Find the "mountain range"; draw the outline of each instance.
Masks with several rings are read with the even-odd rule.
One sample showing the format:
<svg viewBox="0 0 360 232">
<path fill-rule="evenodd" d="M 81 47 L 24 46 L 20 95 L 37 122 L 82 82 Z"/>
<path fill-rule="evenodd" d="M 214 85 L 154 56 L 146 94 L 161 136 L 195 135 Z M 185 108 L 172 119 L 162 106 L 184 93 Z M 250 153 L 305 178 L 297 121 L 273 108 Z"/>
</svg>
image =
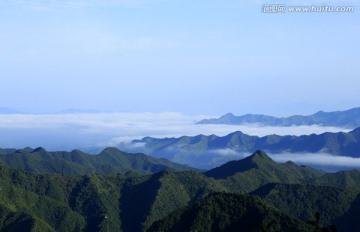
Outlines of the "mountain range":
<svg viewBox="0 0 360 232">
<path fill-rule="evenodd" d="M 271 154 L 294 153 L 298 154 L 307 153 L 323 153 L 340 156 L 344 156 L 360 158 L 360 127 L 347 133 L 343 132 L 333 133 L 328 132 L 319 135 L 315 134 L 299 136 L 288 136 L 270 135 L 262 137 L 256 136 L 250 136 L 239 131 L 231 133 L 225 136 L 210 135 L 184 136 L 177 138 L 156 138 L 146 137 L 140 140 L 135 140 L 128 144 L 120 145 L 120 149 L 141 152 L 157 157 L 163 157 L 172 161 L 186 164 L 193 167 L 204 169 L 209 169 L 224 163 L 232 159 L 241 157 L 242 154 L 249 154 L 258 149 L 263 150 Z"/>
<path fill-rule="evenodd" d="M 74 150 L 70 152 L 66 152 L 62 151 L 58 152 L 47 152 L 44 148 L 40 147 L 35 149 L 27 148 L 18 150 L 14 149 L 0 149 L 0 161 L 12 168 L 21 169 L 28 172 L 43 173 L 54 173 L 70 175 L 81 175 L 93 173 L 101 173 L 105 174 L 110 173 L 120 173 L 124 174 L 128 172 L 136 172 L 140 174 L 149 174 L 159 172 L 164 170 L 181 171 L 192 170 L 192 168 L 182 165 L 174 163 L 165 159 L 157 159 L 140 153 L 134 154 L 125 153 L 115 148 L 107 148 L 98 154 L 96 155 L 90 155 L 78 150 Z"/>
<path fill-rule="evenodd" d="M 335 173 L 326 173 L 304 166 L 298 166 L 291 162 L 280 164 L 276 163 L 264 152 L 258 151 L 245 159 L 234 161 L 204 173 L 193 171 L 174 172 L 165 170 L 149 175 L 102 174 L 94 173 L 83 175 L 38 174 L 17 169 L 11 169 L 3 164 L 0 165 L 0 231 L 153 231 L 236 231 L 240 229 L 247 231 L 334 231 L 358 231 L 360 225 L 358 218 L 360 210 L 360 172 L 355 170 Z"/>
<path fill-rule="evenodd" d="M 266 126 L 290 126 L 313 125 L 328 126 L 341 127 L 353 129 L 359 127 L 360 127 L 360 107 L 358 107 L 343 111 L 327 112 L 320 111 L 311 115 L 305 116 L 299 115 L 295 115 L 287 117 L 277 117 L 260 114 L 248 114 L 240 116 L 236 116 L 231 113 L 226 114 L 219 118 L 204 119 L 196 123 L 201 124 L 228 124 L 235 125 L 250 124 L 255 123 Z"/>
</svg>

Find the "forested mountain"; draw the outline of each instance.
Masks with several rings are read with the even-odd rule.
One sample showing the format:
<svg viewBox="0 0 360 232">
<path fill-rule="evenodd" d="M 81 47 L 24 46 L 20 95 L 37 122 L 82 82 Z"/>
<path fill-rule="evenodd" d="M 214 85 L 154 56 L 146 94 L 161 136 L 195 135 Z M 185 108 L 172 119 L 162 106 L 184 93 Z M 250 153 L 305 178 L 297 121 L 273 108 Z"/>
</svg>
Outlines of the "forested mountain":
<svg viewBox="0 0 360 232">
<path fill-rule="evenodd" d="M 185 163 L 194 167 L 206 169 L 214 167 L 244 153 L 251 153 L 258 149 L 274 154 L 289 153 L 326 153 L 335 155 L 355 157 L 360 157 L 360 127 L 347 133 L 342 132 L 336 133 L 325 133 L 317 135 L 316 134 L 299 136 L 286 136 L 270 135 L 262 137 L 247 135 L 239 131 L 223 136 L 210 135 L 184 136 L 177 138 L 165 138 L 161 139 L 148 137 L 138 140 L 131 141 L 134 144 L 140 144 L 143 146 L 137 146 L 137 151 L 146 153 L 156 157 L 164 157 L 175 162 Z M 122 148 L 126 149 L 126 145 Z"/>
<path fill-rule="evenodd" d="M 28 172 L 43 173 L 55 173 L 71 175 L 77 175 L 93 173 L 125 173 L 129 171 L 135 171 L 141 174 L 147 174 L 159 172 L 163 170 L 181 171 L 192 170 L 192 168 L 171 162 L 165 159 L 157 159 L 140 153 L 134 154 L 125 153 L 115 148 L 107 148 L 97 155 L 91 155 L 84 153 L 79 150 L 74 150 L 70 152 L 48 152 L 42 147 L 35 149 L 27 148 L 19 150 L 7 149 L 0 150 L 0 160 L 8 166 L 12 168 L 22 169 Z"/>
<path fill-rule="evenodd" d="M 311 181 L 324 175 L 323 172 L 304 166 L 298 166 L 292 162 L 280 163 L 274 162 L 264 151 L 257 151 L 252 155 L 242 160 L 235 161 L 231 161 L 219 167 L 210 170 L 204 173 L 206 176 L 218 179 L 230 192 L 247 193 L 269 183 L 292 183 L 290 184 L 304 183 Z"/>
<path fill-rule="evenodd" d="M 320 225 L 331 225 L 336 224 L 340 232 L 341 231 L 346 231 L 346 223 L 351 223 L 352 225 L 357 224 L 357 220 L 351 219 L 352 221 L 345 223 L 341 217 L 349 210 L 351 206 L 357 199 L 360 191 L 349 188 L 338 188 L 334 187 L 309 185 L 272 183 L 261 187 L 250 194 L 253 195 L 260 196 L 272 203 L 277 208 L 289 215 L 304 221 L 312 221 L 316 212 L 320 212 L 320 219 L 319 221 Z"/>
<path fill-rule="evenodd" d="M 0 172 L 1 177 L 0 184 L 1 191 L 0 198 L 0 219 L 3 218 L 3 224 L 0 224 L 0 231 L 4 228 L 16 228 L 8 231 L 19 231 L 16 226 L 20 220 L 28 218 L 21 231 L 31 231 L 37 226 L 33 226 L 33 221 L 41 225 L 40 231 L 142 231 L 147 229 L 153 222 L 162 218 L 174 210 L 202 198 L 212 192 L 217 192 L 226 190 L 221 184 L 208 178 L 200 173 L 194 171 L 177 173 L 165 171 L 150 175 L 139 177 L 130 177 L 120 174 L 105 175 L 97 174 L 91 174 L 83 176 L 67 176 L 55 174 L 40 174 L 26 173 L 20 170 L 9 169 L 2 165 Z M 5 219 L 11 217 L 13 221 Z M 18 215 L 19 220 L 13 215 Z"/>
<path fill-rule="evenodd" d="M 359 190 L 360 190 L 360 171 L 353 169 L 355 170 L 345 171 L 341 171 L 334 173 L 327 173 L 324 175 L 318 178 L 312 180 L 311 184 L 321 185 L 325 185 L 342 188 L 353 188 Z"/>
<path fill-rule="evenodd" d="M 312 179 L 319 176 L 323 175 L 324 173 L 320 171 L 304 166 L 298 166 L 290 161 L 286 163 L 281 164 L 274 161 L 264 152 L 259 150 L 252 155 L 241 160 L 231 161 L 219 167 L 210 170 L 204 173 L 206 176 L 215 178 L 216 179 L 222 179 L 233 176 L 238 173 L 245 173 L 252 170 L 258 170 L 267 173 L 267 176 L 271 176 L 276 177 L 283 180 L 288 179 Z"/>
<path fill-rule="evenodd" d="M 266 231 L 270 232 L 281 231 L 315 231 L 316 227 L 292 218 L 276 209 L 272 205 L 258 197 L 252 197 L 241 195 L 226 193 L 209 194 L 205 199 L 200 202 L 176 211 L 165 218 L 153 224 L 149 231 L 153 232 L 164 231 L 172 232 L 192 231 Z"/>
<path fill-rule="evenodd" d="M 320 111 L 314 114 L 306 116 L 298 115 L 291 116 L 287 117 L 277 117 L 259 114 L 248 114 L 240 116 L 236 116 L 231 113 L 226 114 L 219 118 L 207 119 L 202 120 L 197 123 L 200 124 L 227 124 L 238 125 L 256 123 L 267 126 L 290 126 L 297 125 L 295 126 L 306 125 L 313 125 L 330 126 L 350 128 L 354 129 L 355 128 L 360 127 L 360 107 L 355 108 L 343 111 L 327 112 Z"/>
<path fill-rule="evenodd" d="M 353 171 L 327 174 L 307 167 L 298 166 L 291 162 L 280 164 L 274 162 L 263 151 L 258 151 L 246 159 L 225 164 L 204 174 L 197 171 L 185 171 L 181 172 L 161 171 L 154 174 L 141 176 L 132 171 L 122 174 L 105 174 L 93 173 L 85 175 L 39 174 L 9 168 L 1 163 L 0 168 L 0 231 L 147 231 L 167 231 L 187 229 L 212 229 L 209 231 L 229 231 L 240 226 L 258 231 L 262 228 L 268 231 L 290 230 L 299 231 L 315 231 L 321 228 L 329 228 L 332 224 L 346 232 L 350 228 L 359 228 L 357 220 L 360 211 L 358 182 L 359 172 Z M 315 213 L 320 212 L 320 220 L 316 222 Z M 239 194 L 250 194 L 252 197 Z"/>
</svg>

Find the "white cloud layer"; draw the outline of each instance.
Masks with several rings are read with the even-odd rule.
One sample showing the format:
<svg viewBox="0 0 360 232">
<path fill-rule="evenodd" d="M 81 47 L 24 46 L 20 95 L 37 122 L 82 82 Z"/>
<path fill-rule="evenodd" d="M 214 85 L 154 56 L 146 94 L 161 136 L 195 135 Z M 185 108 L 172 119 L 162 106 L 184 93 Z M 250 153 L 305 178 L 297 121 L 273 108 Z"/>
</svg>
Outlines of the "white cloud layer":
<svg viewBox="0 0 360 232">
<path fill-rule="evenodd" d="M 209 135 L 214 134 L 219 136 L 223 136 L 236 131 L 241 131 L 245 134 L 263 136 L 271 134 L 286 135 L 302 135 L 314 133 L 319 134 L 325 132 L 350 131 L 346 129 L 332 127 L 310 126 L 278 127 L 266 127 L 254 125 L 198 125 L 194 123 L 204 118 L 210 118 L 211 116 L 200 115 L 192 116 L 174 112 L 164 112 L 162 113 L 111 113 L 89 114 L 64 114 L 42 115 L 0 115 L 0 147 L 10 147 L 21 148 L 27 146 L 35 147 L 42 146 L 50 150 L 59 149 L 70 149 L 88 147 L 96 147 L 115 146 L 122 142 L 126 142 L 136 139 L 140 139 L 147 136 L 159 138 L 169 137 L 192 136 L 200 134 Z M 218 151 L 219 155 L 229 154 L 229 151 Z"/>
<path fill-rule="evenodd" d="M 299 164 L 303 164 L 313 166 L 313 165 L 318 166 L 343 167 L 356 168 L 360 168 L 360 158 L 356 158 L 345 156 L 338 156 L 325 153 L 303 153 L 299 154 L 289 153 L 282 153 L 280 154 L 274 154 L 270 155 L 272 159 L 273 159 L 278 162 L 285 162 L 290 160 L 294 162 Z"/>
<path fill-rule="evenodd" d="M 200 115 L 192 116 L 174 112 L 165 112 L 161 113 L 115 113 L 81 114 L 28 115 L 20 114 L 0 115 L 0 148 L 22 148 L 28 146 L 35 148 L 41 146 L 49 150 L 62 150 L 83 149 L 87 151 L 99 152 L 103 147 L 121 145 L 132 151 L 141 151 L 144 147 L 145 143 L 129 143 L 135 139 L 140 139 L 147 136 L 159 138 L 170 137 L 179 137 L 184 135 L 193 136 L 198 134 L 223 136 L 236 131 L 241 131 L 245 134 L 263 136 L 271 134 L 286 135 L 292 135 L 319 134 L 325 132 L 350 131 L 346 129 L 332 127 L 310 126 L 275 127 L 265 127 L 257 125 L 207 125 L 195 124 L 195 122 L 211 116 Z M 302 164 L 329 171 L 334 171 L 345 169 L 360 168 L 360 158 L 335 156 L 324 153 L 308 154 L 281 153 L 279 154 L 269 154 L 276 162 L 285 162 L 290 160 L 298 164 Z M 206 169 L 218 166 L 228 161 L 241 159 L 251 154 L 240 153 L 231 149 L 219 149 L 207 151 L 194 151 L 190 154 L 180 152 L 170 160 L 177 162 L 190 164 Z"/>
</svg>

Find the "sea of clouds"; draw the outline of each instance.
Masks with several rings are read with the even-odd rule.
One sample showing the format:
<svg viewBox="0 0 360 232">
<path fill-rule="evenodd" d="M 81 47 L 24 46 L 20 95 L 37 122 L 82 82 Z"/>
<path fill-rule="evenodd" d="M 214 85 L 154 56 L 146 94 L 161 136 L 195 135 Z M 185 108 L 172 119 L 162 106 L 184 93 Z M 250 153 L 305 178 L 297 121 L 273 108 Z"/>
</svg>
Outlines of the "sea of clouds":
<svg viewBox="0 0 360 232">
<path fill-rule="evenodd" d="M 130 141 L 134 139 L 140 139 L 147 136 L 159 138 L 169 137 L 192 136 L 200 134 L 209 135 L 214 134 L 219 136 L 223 136 L 236 131 L 241 131 L 245 134 L 263 136 L 271 134 L 286 135 L 293 135 L 318 134 L 327 132 L 350 131 L 346 129 L 333 127 L 311 126 L 272 127 L 253 124 L 249 125 L 211 125 L 195 124 L 195 122 L 214 116 L 198 115 L 192 116 L 174 112 L 150 113 L 126 113 L 107 113 L 85 114 L 45 114 L 41 115 L 19 114 L 0 114 L 0 147 L 11 147 L 20 148 L 28 146 L 33 147 L 37 147 L 42 146 L 50 150 L 61 148 L 70 149 L 89 147 L 94 147 L 115 146 L 121 142 Z"/>
<path fill-rule="evenodd" d="M 202 119 L 215 117 L 206 115 L 189 115 L 173 112 L 151 113 L 136 113 L 125 112 L 121 113 L 68 114 L 45 114 L 41 115 L 21 114 L 0 114 L 0 148 L 44 147 L 48 150 L 64 150 L 81 149 L 87 151 L 99 151 L 105 147 L 128 143 L 132 150 L 136 150 L 137 145 L 140 149 L 143 144 L 134 144 L 130 142 L 135 139 L 139 139 L 148 136 L 157 138 L 191 136 L 200 134 L 224 136 L 235 131 L 241 131 L 245 134 L 263 136 L 272 134 L 283 135 L 297 135 L 320 134 L 326 132 L 337 132 L 341 131 L 348 132 L 348 129 L 333 127 L 311 126 L 272 127 L 255 124 L 243 125 L 207 125 L 194 123 Z M 302 164 L 335 166 L 339 164 L 345 166 L 360 167 L 360 159 L 345 157 L 336 157 L 326 154 L 270 154 L 275 161 L 283 162 L 290 160 Z M 216 166 L 229 160 L 242 158 L 250 154 L 239 154 L 234 151 L 225 149 L 210 151 L 212 157 L 208 157 L 209 166 Z M 180 156 L 172 161 L 187 163 L 184 155 L 182 160 Z"/>
</svg>

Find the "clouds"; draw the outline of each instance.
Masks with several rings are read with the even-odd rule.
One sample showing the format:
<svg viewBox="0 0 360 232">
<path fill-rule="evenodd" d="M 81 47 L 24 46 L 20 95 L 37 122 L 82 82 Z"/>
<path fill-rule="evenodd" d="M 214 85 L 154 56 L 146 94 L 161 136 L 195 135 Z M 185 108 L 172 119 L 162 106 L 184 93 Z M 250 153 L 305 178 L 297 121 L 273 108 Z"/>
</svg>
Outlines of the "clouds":
<svg viewBox="0 0 360 232">
<path fill-rule="evenodd" d="M 282 153 L 278 154 L 270 154 L 271 158 L 278 162 L 285 162 L 290 160 L 294 162 L 299 164 L 303 164 L 313 166 L 326 166 L 332 168 L 337 168 L 341 167 L 350 168 L 360 168 L 360 158 L 356 158 L 344 156 L 338 156 L 325 153 L 302 153 L 298 154 L 290 153 Z"/>
<path fill-rule="evenodd" d="M 316 133 L 344 131 L 349 131 L 340 128 L 330 127 L 311 126 L 289 127 L 264 127 L 253 125 L 198 125 L 193 123 L 204 118 L 209 118 L 214 116 L 199 115 L 191 116 L 174 112 L 150 113 L 127 113 L 122 113 L 77 114 L 54 114 L 32 115 L 13 114 L 7 115 L 0 115 L 0 135 L 3 139 L 0 142 L 0 147 L 13 147 L 20 148 L 26 146 L 36 147 L 39 146 L 44 146 L 49 149 L 62 148 L 71 149 L 85 147 L 96 147 L 115 146 L 122 142 L 127 142 L 136 139 L 140 139 L 147 136 L 159 138 L 170 137 L 179 137 L 185 135 L 192 136 L 200 134 L 209 135 L 214 134 L 219 136 L 223 136 L 236 131 L 241 131 L 247 134 L 262 136 L 270 134 L 288 135 L 298 135 Z M 232 154 L 227 150 L 222 151 L 214 151 L 220 155 Z M 10 134 L 14 136 L 13 140 L 7 139 Z M 46 140 L 41 140 L 46 136 Z"/>
<path fill-rule="evenodd" d="M 284 162 L 291 161 L 299 165 L 304 165 L 308 166 L 328 172 L 334 172 L 343 170 L 360 169 L 360 158 L 356 158 L 345 156 L 341 156 L 333 155 L 323 152 L 321 153 L 289 153 L 269 154 L 270 157 L 277 162 L 283 163 Z"/>
<path fill-rule="evenodd" d="M 325 171 L 332 172 L 343 170 L 360 169 L 360 158 L 356 158 L 345 156 L 340 156 L 328 154 L 329 153 L 282 153 L 274 154 L 268 153 L 269 156 L 275 161 L 279 163 L 284 163 L 288 161 L 292 161 L 298 165 L 304 165 L 308 166 Z M 230 149 L 225 149 L 218 152 L 216 151 L 209 151 L 209 154 L 218 154 L 211 157 L 210 156 L 205 166 L 204 164 L 202 168 L 211 168 L 222 165 L 226 162 L 233 160 L 239 160 L 251 155 L 250 153 L 240 153 Z M 189 161 L 191 158 L 189 156 Z"/>
<path fill-rule="evenodd" d="M 110 146 L 118 146 L 122 149 L 133 152 L 146 152 L 146 143 L 131 143 L 130 141 L 148 136 L 159 138 L 170 137 L 180 137 L 184 135 L 193 136 L 200 134 L 209 135 L 213 134 L 223 136 L 235 131 L 241 131 L 246 134 L 262 136 L 271 134 L 288 135 L 319 134 L 325 132 L 350 131 L 346 129 L 331 127 L 309 126 L 277 127 L 266 127 L 255 125 L 199 125 L 194 123 L 204 118 L 209 118 L 215 116 L 198 115 L 192 116 L 174 112 L 150 113 L 136 113 L 124 112 L 120 113 L 74 114 L 46 114 L 40 115 L 18 114 L 0 114 L 0 148 L 22 148 L 28 146 L 35 148 L 41 146 L 49 150 L 64 150 L 81 149 L 91 152 L 99 152 L 102 148 Z M 309 154 L 279 153 L 281 154 L 269 154 L 276 162 L 285 162 L 289 160 L 297 163 L 332 171 L 343 169 L 360 168 L 360 159 L 348 157 L 333 156 L 325 153 Z M 213 168 L 231 160 L 241 159 L 252 154 L 248 153 L 242 153 L 232 149 L 219 149 L 183 152 L 175 147 L 176 155 L 171 158 L 172 161 L 187 164 L 204 169 Z"/>
</svg>

